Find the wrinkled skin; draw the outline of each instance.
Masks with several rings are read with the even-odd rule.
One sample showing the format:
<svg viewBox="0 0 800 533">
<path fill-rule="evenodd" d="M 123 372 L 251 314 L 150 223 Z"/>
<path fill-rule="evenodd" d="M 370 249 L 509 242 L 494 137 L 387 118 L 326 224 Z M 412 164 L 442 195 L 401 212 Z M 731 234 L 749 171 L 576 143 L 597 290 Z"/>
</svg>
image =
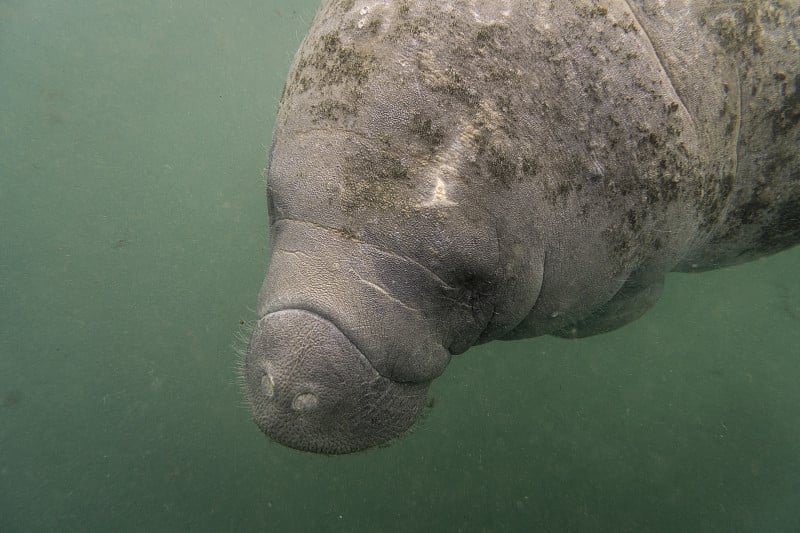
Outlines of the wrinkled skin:
<svg viewBox="0 0 800 533">
<path fill-rule="evenodd" d="M 800 241 L 800 8 L 797 1 L 527 1 L 519 0 L 399 1 L 337 0 L 323 3 L 296 57 L 282 97 L 268 171 L 271 252 L 269 268 L 259 297 L 258 318 L 244 361 L 245 388 L 255 421 L 269 437 L 290 447 L 324 453 L 347 453 L 382 443 L 406 431 L 424 407 L 427 389 L 453 356 L 478 343 L 543 335 L 586 336 L 611 330 L 638 318 L 658 299 L 666 272 L 703 270 L 738 263 L 787 248 Z"/>
</svg>

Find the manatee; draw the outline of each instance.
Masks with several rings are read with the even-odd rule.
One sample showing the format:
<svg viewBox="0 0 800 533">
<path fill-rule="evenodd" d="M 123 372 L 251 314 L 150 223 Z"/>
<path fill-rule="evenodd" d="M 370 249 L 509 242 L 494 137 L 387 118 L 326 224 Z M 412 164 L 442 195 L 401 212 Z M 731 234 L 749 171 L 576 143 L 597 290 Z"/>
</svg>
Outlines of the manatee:
<svg viewBox="0 0 800 533">
<path fill-rule="evenodd" d="M 732 265 L 789 248 L 800 241 L 800 3 L 796 0 L 570 0 L 330 0 L 323 2 L 293 62 L 277 114 L 267 173 L 270 248 L 267 274 L 258 298 L 257 317 L 243 363 L 244 389 L 256 424 L 273 440 L 293 448 L 329 454 L 348 453 L 381 444 L 405 432 L 423 411 L 430 382 L 442 373 L 452 356 L 480 343 L 548 335 L 582 337 L 610 331 L 638 318 L 659 299 L 666 273 L 702 271 Z"/>
</svg>

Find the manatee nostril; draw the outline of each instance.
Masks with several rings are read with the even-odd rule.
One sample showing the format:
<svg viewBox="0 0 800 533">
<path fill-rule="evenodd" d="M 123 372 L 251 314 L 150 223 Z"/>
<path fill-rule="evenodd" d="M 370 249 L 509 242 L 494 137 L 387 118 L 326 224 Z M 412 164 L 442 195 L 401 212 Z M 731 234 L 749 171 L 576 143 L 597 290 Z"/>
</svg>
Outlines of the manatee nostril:
<svg viewBox="0 0 800 533">
<path fill-rule="evenodd" d="M 318 399 L 316 395 L 309 392 L 298 394 L 294 399 L 292 403 L 292 408 L 296 411 L 310 411 L 316 408 L 318 403 Z"/>
<path fill-rule="evenodd" d="M 261 385 L 264 393 L 266 397 L 271 398 L 274 393 L 274 379 L 268 371 L 265 371 L 261 378 Z"/>
</svg>

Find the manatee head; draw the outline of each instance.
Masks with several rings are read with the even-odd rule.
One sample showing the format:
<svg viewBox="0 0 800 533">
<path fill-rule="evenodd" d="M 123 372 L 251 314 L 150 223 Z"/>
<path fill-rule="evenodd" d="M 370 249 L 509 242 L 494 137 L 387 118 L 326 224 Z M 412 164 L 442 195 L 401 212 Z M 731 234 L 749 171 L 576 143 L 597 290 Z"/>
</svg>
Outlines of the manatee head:
<svg viewBox="0 0 800 533">
<path fill-rule="evenodd" d="M 271 153 L 268 181 L 270 224 L 270 262 L 259 297 L 258 317 L 243 364 L 245 390 L 255 422 L 272 440 L 297 449 L 325 453 L 348 453 L 380 444 L 402 434 L 422 412 L 430 382 L 442 373 L 451 357 L 521 320 L 529 303 L 509 310 L 507 293 L 528 294 L 532 292 L 506 279 L 531 280 L 527 272 L 517 272 L 512 264 L 531 265 L 529 257 L 502 258 L 495 225 L 472 189 L 454 184 L 445 190 L 433 169 L 413 157 L 398 158 L 381 146 L 367 145 L 349 132 L 320 130 L 300 135 L 290 132 L 278 135 Z M 402 179 L 401 186 L 388 185 L 390 179 Z"/>
<path fill-rule="evenodd" d="M 245 391 L 255 421 L 266 435 L 280 443 L 297 449 L 323 453 L 347 453 L 375 446 L 399 435 L 412 425 L 424 407 L 429 383 L 442 372 L 452 356 L 474 344 L 488 323 L 492 313 L 492 297 L 486 279 L 456 280 L 468 261 L 446 254 L 441 246 L 428 246 L 441 261 L 450 262 L 452 268 L 444 274 L 439 266 L 426 266 L 409 250 L 376 245 L 313 222 L 291 218 L 273 220 L 270 265 L 261 293 L 257 320 L 243 363 Z M 456 246 L 446 246 L 462 255 L 475 247 L 466 242 L 455 242 Z M 420 215 L 421 225 L 442 226 L 436 217 Z M 455 233 L 449 238 L 441 237 L 428 242 L 451 243 L 461 240 Z M 480 249 L 482 259 L 493 258 L 492 250 Z M 419 249 L 425 238 L 407 240 Z M 411 230 L 394 233 L 411 236 L 420 234 Z M 468 232 L 461 232 L 465 239 L 473 238 Z"/>
<path fill-rule="evenodd" d="M 398 2 L 375 8 L 374 15 L 386 14 L 388 22 L 360 31 L 360 11 L 347 2 L 324 2 L 297 56 L 281 100 L 274 132 L 267 179 L 270 222 L 270 263 L 259 298 L 257 320 L 243 365 L 245 389 L 255 422 L 271 439 L 294 448 L 323 453 L 347 453 L 377 445 L 403 433 L 422 412 L 430 382 L 441 374 L 451 357 L 480 342 L 502 337 L 522 321 L 536 301 L 543 278 L 544 247 L 538 245 L 544 225 L 536 232 L 525 231 L 531 209 L 517 202 L 523 169 L 533 169 L 512 141 L 518 125 L 508 124 L 494 95 L 505 101 L 508 87 L 466 89 L 455 86 L 462 76 L 446 77 L 451 67 L 439 68 L 428 44 L 423 41 L 416 61 L 390 32 L 406 30 L 407 9 Z M 431 2 L 429 11 L 435 15 L 441 9 Z M 544 205 L 535 216 L 547 217 Z"/>
</svg>

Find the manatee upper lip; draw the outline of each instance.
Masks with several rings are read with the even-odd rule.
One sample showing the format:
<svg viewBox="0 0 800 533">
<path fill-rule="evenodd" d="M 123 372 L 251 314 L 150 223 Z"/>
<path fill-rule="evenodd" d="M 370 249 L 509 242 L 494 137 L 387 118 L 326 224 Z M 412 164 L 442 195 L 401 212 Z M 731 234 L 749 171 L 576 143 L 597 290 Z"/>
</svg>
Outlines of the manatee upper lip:
<svg viewBox="0 0 800 533">
<path fill-rule="evenodd" d="M 374 366 L 364 352 L 347 332 L 331 317 L 327 315 L 309 307 L 299 306 L 286 307 L 273 309 L 269 310 L 259 317 L 258 320 L 261 320 L 273 314 L 288 311 L 303 311 L 332 324 L 350 343 L 355 349 L 363 360 L 375 371 L 377 375 L 384 379 L 395 381 L 390 378 L 381 374 Z"/>
</svg>

